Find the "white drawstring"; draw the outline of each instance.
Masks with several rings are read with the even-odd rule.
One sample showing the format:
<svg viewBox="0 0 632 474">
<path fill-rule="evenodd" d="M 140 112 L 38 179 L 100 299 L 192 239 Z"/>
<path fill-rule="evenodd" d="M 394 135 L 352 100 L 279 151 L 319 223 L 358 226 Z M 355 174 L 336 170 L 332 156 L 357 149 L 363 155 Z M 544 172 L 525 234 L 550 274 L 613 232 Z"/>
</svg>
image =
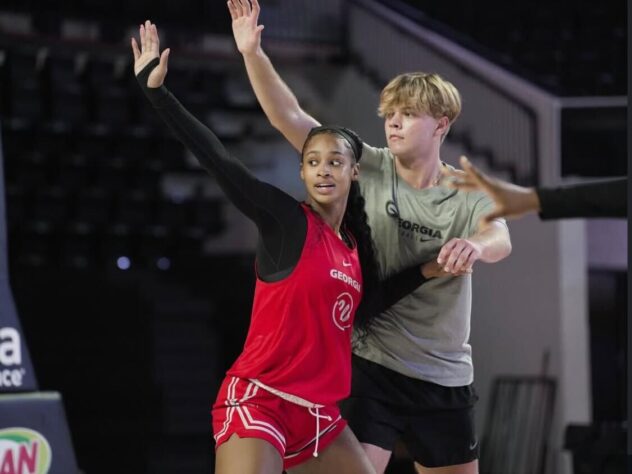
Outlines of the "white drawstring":
<svg viewBox="0 0 632 474">
<path fill-rule="evenodd" d="M 318 405 L 314 408 L 308 408 L 309 413 L 316 418 L 316 429 L 315 448 L 313 453 L 313 457 L 318 457 L 318 451 L 320 432 L 320 427 L 319 422 L 321 417 L 329 421 L 333 421 L 331 417 L 327 415 L 320 415 Z M 315 412 L 311 411 L 315 408 Z"/>
<path fill-rule="evenodd" d="M 320 405 L 314 404 L 313 403 L 296 396 L 282 392 L 266 385 L 256 379 L 248 379 L 257 386 L 269 392 L 278 396 L 283 399 L 303 407 L 308 408 L 309 413 L 316 418 L 316 429 L 315 448 L 313 454 L 314 457 L 318 457 L 318 451 L 320 432 L 320 419 L 322 418 L 332 422 L 332 417 L 327 415 L 321 415 L 318 410 L 324 406 Z"/>
</svg>

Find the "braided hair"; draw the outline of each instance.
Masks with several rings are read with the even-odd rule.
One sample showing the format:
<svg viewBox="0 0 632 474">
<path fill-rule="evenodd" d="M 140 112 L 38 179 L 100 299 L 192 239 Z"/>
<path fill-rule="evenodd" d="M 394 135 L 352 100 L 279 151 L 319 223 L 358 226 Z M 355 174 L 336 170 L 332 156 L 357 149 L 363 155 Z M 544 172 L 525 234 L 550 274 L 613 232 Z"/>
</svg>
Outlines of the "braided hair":
<svg viewBox="0 0 632 474">
<path fill-rule="evenodd" d="M 381 295 L 379 281 L 379 273 L 372 233 L 365 210 L 365 200 L 361 193 L 358 181 L 352 181 L 342 222 L 342 229 L 351 233 L 356 240 L 363 281 L 363 296 L 354 319 L 354 327 L 357 335 L 362 342 L 369 333 L 371 324 L 379 312 L 381 305 Z M 360 161 L 362 154 L 363 143 L 360 137 L 353 131 L 345 127 L 331 126 L 320 126 L 311 129 L 305 141 L 301 155 L 302 157 L 311 138 L 316 135 L 326 133 L 338 135 L 349 143 L 356 161 Z"/>
</svg>

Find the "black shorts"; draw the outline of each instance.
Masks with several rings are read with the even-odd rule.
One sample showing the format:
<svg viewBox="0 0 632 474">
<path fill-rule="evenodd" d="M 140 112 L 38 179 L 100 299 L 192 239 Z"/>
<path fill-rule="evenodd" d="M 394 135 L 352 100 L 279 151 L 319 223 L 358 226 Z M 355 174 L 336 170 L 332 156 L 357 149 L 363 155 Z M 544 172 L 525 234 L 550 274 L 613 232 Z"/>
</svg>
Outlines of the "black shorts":
<svg viewBox="0 0 632 474">
<path fill-rule="evenodd" d="M 479 443 L 476 436 L 474 420 L 474 405 L 478 398 L 472 385 L 460 387 L 447 387 L 405 376 L 375 363 L 354 355 L 351 396 L 340 404 L 343 416 L 360 442 L 371 444 L 392 451 L 396 441 L 400 438 L 415 461 L 426 467 L 440 467 L 471 462 L 479 457 Z"/>
</svg>

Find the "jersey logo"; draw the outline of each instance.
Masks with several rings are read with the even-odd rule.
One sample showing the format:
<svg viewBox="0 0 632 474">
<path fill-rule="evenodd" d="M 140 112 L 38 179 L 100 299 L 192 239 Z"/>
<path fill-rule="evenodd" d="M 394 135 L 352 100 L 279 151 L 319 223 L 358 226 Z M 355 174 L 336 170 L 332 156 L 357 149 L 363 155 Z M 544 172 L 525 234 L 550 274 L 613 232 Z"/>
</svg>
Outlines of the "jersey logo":
<svg viewBox="0 0 632 474">
<path fill-rule="evenodd" d="M 399 212 L 397 205 L 394 201 L 389 200 L 386 204 L 386 211 L 387 215 L 397 220 L 398 222 L 399 234 L 404 237 L 422 242 L 440 239 L 444 238 L 440 230 L 430 228 L 421 224 L 417 223 L 401 218 Z"/>
<path fill-rule="evenodd" d="M 347 260 L 343 260 L 342 264 L 344 267 L 348 267 L 352 266 L 352 263 L 350 262 L 345 261 Z"/>
<path fill-rule="evenodd" d="M 339 270 L 332 268 L 330 271 L 330 277 L 341 281 L 349 285 L 355 289 L 359 294 L 361 291 L 361 283 L 350 276 Z"/>
<path fill-rule="evenodd" d="M 345 330 L 351 327 L 351 316 L 354 305 L 352 296 L 348 293 L 344 292 L 337 297 L 332 310 L 332 316 L 334 324 L 341 330 Z"/>
<path fill-rule="evenodd" d="M 392 217 L 399 217 L 399 212 L 397 206 L 395 202 L 391 200 L 390 200 L 386 202 L 386 214 Z"/>
</svg>

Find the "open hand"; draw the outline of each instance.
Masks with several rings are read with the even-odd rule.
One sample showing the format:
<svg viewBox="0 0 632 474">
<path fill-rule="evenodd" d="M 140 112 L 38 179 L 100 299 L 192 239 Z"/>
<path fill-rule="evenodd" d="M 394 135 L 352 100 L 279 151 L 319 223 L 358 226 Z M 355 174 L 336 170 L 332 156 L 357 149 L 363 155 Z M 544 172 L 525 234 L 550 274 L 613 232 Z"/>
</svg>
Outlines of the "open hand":
<svg viewBox="0 0 632 474">
<path fill-rule="evenodd" d="M 234 37 L 239 51 L 243 54 L 252 54 L 256 52 L 260 46 L 261 40 L 261 32 L 265 27 L 262 25 L 257 25 L 260 11 L 260 7 L 257 0 L 228 0 L 227 4 L 232 20 L 232 28 Z"/>
<path fill-rule="evenodd" d="M 518 186 L 486 175 L 476 168 L 466 157 L 462 156 L 459 160 L 464 171 L 456 170 L 451 170 L 447 167 L 443 167 L 442 172 L 448 179 L 444 180 L 445 185 L 452 188 L 467 191 L 478 190 L 487 193 L 495 204 L 495 209 L 489 214 L 484 217 L 484 221 L 488 223 L 497 218 L 503 217 L 512 218 L 519 217 L 529 212 L 536 212 L 540 210 L 540 201 L 534 189 Z"/>
<path fill-rule="evenodd" d="M 156 26 L 148 20 L 139 27 L 140 45 L 140 50 L 135 38 L 131 38 L 131 44 L 134 57 L 134 72 L 137 76 L 149 62 L 156 58 L 160 58 L 160 62 L 158 66 L 153 69 L 149 76 L 147 86 L 151 88 L 159 88 L 163 83 L 167 73 L 167 66 L 170 49 L 166 49 L 160 55 L 159 44 L 159 38 Z"/>
</svg>

